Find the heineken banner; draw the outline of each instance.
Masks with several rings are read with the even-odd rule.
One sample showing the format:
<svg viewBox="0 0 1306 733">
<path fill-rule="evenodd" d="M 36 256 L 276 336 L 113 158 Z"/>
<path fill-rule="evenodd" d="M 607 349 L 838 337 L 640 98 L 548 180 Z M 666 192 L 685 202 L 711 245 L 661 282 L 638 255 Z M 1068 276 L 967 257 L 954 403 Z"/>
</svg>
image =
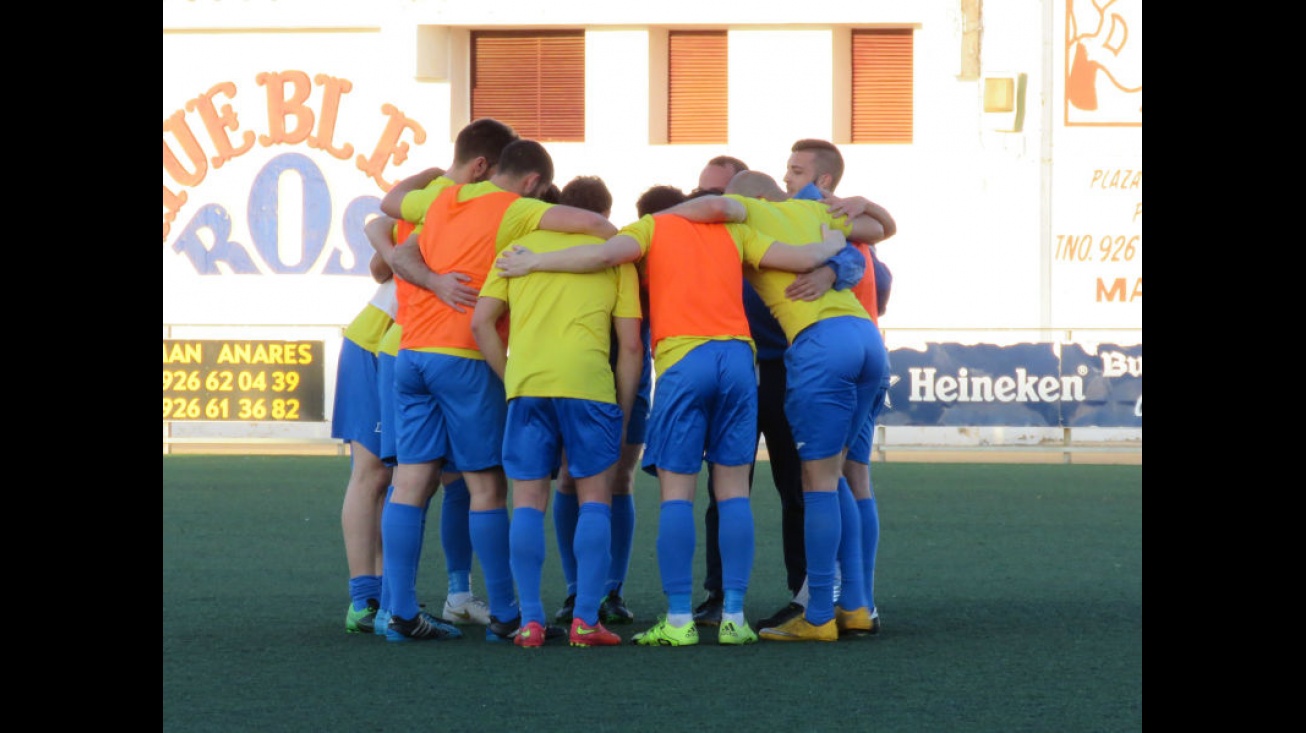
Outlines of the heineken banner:
<svg viewBox="0 0 1306 733">
<path fill-rule="evenodd" d="M 1081 427 L 1142 427 L 1142 345 L 1099 344 L 1095 349 L 1078 344 L 1029 343 L 1006 346 L 983 344 L 929 343 L 924 350 L 898 349 L 890 350 L 892 385 L 879 424 L 898 426 L 992 426 Z"/>
</svg>

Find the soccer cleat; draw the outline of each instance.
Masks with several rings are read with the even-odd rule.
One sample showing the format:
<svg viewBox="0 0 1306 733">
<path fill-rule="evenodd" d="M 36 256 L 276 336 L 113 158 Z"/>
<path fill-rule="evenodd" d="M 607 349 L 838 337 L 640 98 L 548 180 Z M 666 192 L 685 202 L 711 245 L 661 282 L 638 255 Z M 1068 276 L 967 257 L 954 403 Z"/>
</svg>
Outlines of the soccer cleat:
<svg viewBox="0 0 1306 733">
<path fill-rule="evenodd" d="M 706 626 L 716 626 L 720 624 L 723 606 L 723 594 L 714 591 L 709 593 L 706 600 L 694 609 L 693 616 L 695 624 Z"/>
<path fill-rule="evenodd" d="M 794 618 L 802 616 L 805 611 L 805 607 L 795 602 L 791 602 L 771 616 L 760 620 L 757 625 L 757 629 L 777 628 Z"/>
<path fill-rule="evenodd" d="M 355 610 L 352 601 L 348 606 L 345 625 L 346 634 L 373 634 L 379 606 L 378 602 L 374 599 L 368 599 L 366 607 L 362 611 Z"/>
<path fill-rule="evenodd" d="M 374 620 L 373 629 L 374 635 L 385 637 L 389 626 L 389 622 L 391 618 L 391 612 L 384 609 L 378 609 Z"/>
<path fill-rule="evenodd" d="M 571 646 L 576 647 L 609 646 L 619 645 L 622 640 L 620 636 L 606 629 L 600 621 L 591 626 L 579 618 L 574 618 L 571 625 L 569 637 Z"/>
<path fill-rule="evenodd" d="M 686 646 L 699 644 L 699 636 L 695 623 L 691 622 L 678 627 L 674 626 L 667 622 L 665 616 L 660 616 L 657 624 L 645 631 L 635 635 L 632 640 L 636 645 L 655 646 Z"/>
<path fill-rule="evenodd" d="M 491 642 L 501 642 L 514 641 L 519 632 L 520 616 L 509 622 L 501 622 L 491 615 L 490 622 L 486 627 L 485 640 Z M 568 635 L 567 629 L 551 624 L 544 627 L 544 637 L 546 641 L 564 638 Z"/>
<path fill-rule="evenodd" d="M 489 605 L 483 600 L 474 596 L 470 596 L 460 603 L 452 604 L 446 599 L 442 614 L 443 618 L 448 620 L 455 624 L 464 624 L 487 625 L 490 621 Z"/>
<path fill-rule="evenodd" d="M 761 629 L 760 638 L 775 641 L 837 641 L 839 636 L 837 623 L 833 618 L 819 626 L 811 624 L 804 616 L 797 616 L 777 627 Z"/>
<path fill-rule="evenodd" d="M 881 627 L 880 619 L 877 608 L 872 608 L 870 612 L 871 625 L 869 633 L 871 635 L 879 634 Z"/>
<path fill-rule="evenodd" d="M 746 621 L 740 624 L 725 619 L 720 625 L 718 633 L 718 643 L 722 645 L 743 645 L 755 643 L 759 638 L 757 634 Z"/>
<path fill-rule="evenodd" d="M 835 606 L 835 620 L 839 636 L 866 636 L 872 633 L 873 624 L 868 608 L 864 606 L 850 610 Z"/>
<path fill-rule="evenodd" d="M 599 609 L 599 620 L 611 624 L 631 624 L 634 620 L 634 614 L 627 607 L 616 589 L 608 593 L 601 603 Z"/>
<path fill-rule="evenodd" d="M 570 625 L 573 618 L 575 602 L 576 598 L 575 594 L 571 594 L 566 599 L 563 606 L 555 613 L 555 623 Z"/>
<path fill-rule="evenodd" d="M 406 620 L 392 614 L 386 636 L 387 641 L 392 642 L 424 641 L 429 640 L 449 640 L 462 638 L 462 633 L 457 628 L 438 619 L 425 612 L 421 612 L 411 620 Z"/>
<path fill-rule="evenodd" d="M 497 642 L 512 641 L 518 632 L 521 620 L 520 616 L 508 622 L 503 622 L 492 616 L 489 623 L 486 626 L 486 633 L 485 637 L 486 641 Z"/>
<path fill-rule="evenodd" d="M 531 648 L 535 648 L 542 647 L 546 640 L 546 634 L 544 626 L 538 622 L 532 621 L 521 627 L 514 636 L 513 642 L 517 646 Z"/>
</svg>

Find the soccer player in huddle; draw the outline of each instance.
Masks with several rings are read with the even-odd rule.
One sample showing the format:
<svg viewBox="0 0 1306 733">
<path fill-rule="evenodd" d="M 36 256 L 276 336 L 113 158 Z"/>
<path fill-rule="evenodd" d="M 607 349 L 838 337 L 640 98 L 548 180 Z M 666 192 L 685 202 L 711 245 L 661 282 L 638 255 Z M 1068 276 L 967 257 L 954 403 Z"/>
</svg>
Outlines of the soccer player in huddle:
<svg viewBox="0 0 1306 733">
<path fill-rule="evenodd" d="M 545 644 L 545 614 L 540 591 L 545 552 L 544 526 L 552 479 L 564 455 L 579 507 L 571 542 L 575 560 L 575 603 L 569 636 L 571 645 L 579 647 L 620 645 L 621 637 L 605 628 L 598 615 L 611 562 L 612 483 L 642 369 L 641 311 L 638 278 L 633 264 L 583 274 L 543 272 L 510 280 L 489 272 L 473 317 L 472 330 L 489 366 L 503 379 L 508 414 L 503 432 L 503 466 L 513 485 L 513 509 L 510 533 L 511 564 L 521 603 L 521 625 L 514 642 L 521 647 L 537 647 Z M 612 199 L 601 179 L 581 176 L 563 188 L 559 201 L 573 201 L 606 217 Z M 537 230 L 516 241 L 515 246 L 541 253 L 604 240 L 593 236 Z M 496 324 L 511 310 L 510 338 L 505 345 Z M 615 373 L 608 360 L 612 351 L 618 355 Z"/>
<path fill-rule="evenodd" d="M 803 139 L 793 143 L 784 178 L 786 190 L 793 198 L 823 200 L 836 212 L 851 216 L 867 214 L 881 223 L 885 235 L 878 241 L 850 241 L 866 262 L 865 276 L 851 289 L 876 324 L 883 312 L 892 278 L 875 253 L 875 246 L 896 234 L 896 222 L 885 208 L 861 196 L 840 198 L 833 195 L 844 171 L 843 158 L 837 147 L 827 141 L 816 139 Z M 885 404 L 879 399 L 848 449 L 840 485 L 841 512 L 846 523 L 851 518 L 859 523 L 868 618 L 846 618 L 841 634 L 878 634 L 881 624 L 873 593 L 880 524 L 877 504 L 871 477 L 870 462 L 876 421 Z M 794 601 L 778 616 L 794 616 L 803 612 L 801 605 Z M 887 395 L 889 375 L 886 371 L 883 384 Z M 856 537 L 858 533 L 853 531 L 845 535 Z"/>
<path fill-rule="evenodd" d="M 395 322 L 383 338 L 379 356 L 382 459 L 394 467 L 392 482 L 382 515 L 383 558 L 390 556 L 385 547 L 385 518 L 401 473 L 410 484 L 426 480 L 425 499 L 420 505 L 415 524 L 390 529 L 393 538 L 405 547 L 401 596 L 416 599 L 416 580 L 429 500 L 442 481 L 445 488 L 441 517 L 440 537 L 448 575 L 448 593 L 441 618 L 419 610 L 408 625 L 409 634 L 389 630 L 395 594 L 395 580 L 388 572 L 382 575 L 381 602 L 374 630 L 391 641 L 461 638 L 461 634 L 450 622 L 489 624 L 488 604 L 472 594 L 470 584 L 473 554 L 470 532 L 470 495 L 465 482 L 450 461 L 434 472 L 411 460 L 402 469 L 398 435 L 400 431 L 394 375 L 405 322 L 412 311 L 436 300 L 456 309 L 475 303 L 476 291 L 466 286 L 467 275 L 456 272 L 437 272 L 428 267 L 415 243 L 416 233 L 420 232 L 429 206 L 445 187 L 487 179 L 496 169 L 502 150 L 519 136 L 509 125 L 486 117 L 464 126 L 455 139 L 453 162 L 447 172 L 435 167 L 398 182 L 381 201 L 382 212 L 395 221 L 394 230 L 384 230 L 385 223 L 374 221 L 368 228 L 369 241 L 399 276 L 395 279 L 398 305 Z M 407 507 L 397 514 L 414 514 Z"/>
<path fill-rule="evenodd" d="M 393 273 L 382 257 L 374 255 L 370 263 L 371 271 L 379 286 L 369 301 L 345 329 L 338 362 L 331 435 L 349 444 L 351 470 L 342 505 L 341 520 L 349 577 L 350 603 L 346 613 L 345 627 L 346 633 L 374 633 L 376 614 L 380 607 L 382 572 L 380 518 L 386 491 L 391 479 L 391 469 L 381 460 L 380 415 L 378 384 L 378 351 L 383 335 L 394 321 L 397 305 Z"/>
<path fill-rule="evenodd" d="M 611 560 L 604 587 L 604 595 L 599 607 L 599 620 L 609 625 L 633 623 L 635 617 L 624 601 L 622 590 L 628 574 L 636 527 L 634 492 L 636 475 L 643 450 L 651 398 L 653 367 L 648 320 L 642 317 L 640 328 L 643 351 L 642 366 L 633 408 L 628 415 L 625 437 L 612 482 Z M 573 544 L 579 513 L 576 482 L 564 461 L 558 473 L 552 511 L 557 546 L 567 591 L 565 602 L 554 616 L 554 622 L 570 626 L 574 615 L 577 587 L 577 562 Z M 561 189 L 558 203 L 589 209 L 610 217 L 613 197 L 602 180 L 593 176 L 578 176 Z M 614 349 L 610 357 L 611 368 L 617 370 L 620 350 Z M 642 312 L 647 315 L 646 290 L 640 289 Z M 610 338 L 615 344 L 619 336 L 614 332 Z"/>
<path fill-rule="evenodd" d="M 803 466 L 804 528 L 810 601 L 803 615 L 760 631 L 761 638 L 780 641 L 837 640 L 841 627 L 861 626 L 868 617 L 859 539 L 840 552 L 842 534 L 854 526 L 841 515 L 839 487 L 847 447 L 868 419 L 877 400 L 882 403 L 888 371 L 887 352 L 870 316 L 851 292 L 831 290 L 813 301 L 791 300 L 785 291 L 795 278 L 794 274 L 760 268 L 749 272 L 749 280 L 783 328 L 790 346 L 785 354 L 787 381 L 785 407 Z M 666 212 L 702 222 L 746 222 L 769 236 L 800 241 L 833 226 L 855 241 L 877 241 L 883 237 L 883 225 L 865 214 L 847 220 L 819 202 L 791 200 L 768 175 L 745 170 L 733 178 L 725 196 L 709 196 L 690 200 Z M 838 609 L 834 601 L 836 559 L 843 565 L 844 581 Z"/>
<path fill-rule="evenodd" d="M 486 639 L 507 640 L 514 637 L 522 624 L 510 564 L 507 483 L 501 454 L 507 406 L 503 383 L 481 353 L 472 332 L 472 312 L 450 306 L 434 296 L 422 295 L 402 320 L 404 332 L 396 364 L 398 464 L 394 492 L 382 520 L 386 575 L 394 574 L 396 595 L 390 629 L 405 640 L 436 638 L 421 615 L 412 587 L 420 552 L 421 520 L 433 489 L 432 479 L 447 461 L 461 470 L 470 492 L 469 526 L 472 544 L 484 572 L 491 617 Z M 538 229 L 606 237 L 616 232 L 608 219 L 591 211 L 545 203 L 537 199 L 552 185 L 553 161 L 540 143 L 520 138 L 506 146 L 489 181 L 447 187 L 429 204 L 417 242 L 423 262 L 434 272 L 466 275 L 466 286 L 479 292 L 497 254 L 510 243 Z"/>
</svg>

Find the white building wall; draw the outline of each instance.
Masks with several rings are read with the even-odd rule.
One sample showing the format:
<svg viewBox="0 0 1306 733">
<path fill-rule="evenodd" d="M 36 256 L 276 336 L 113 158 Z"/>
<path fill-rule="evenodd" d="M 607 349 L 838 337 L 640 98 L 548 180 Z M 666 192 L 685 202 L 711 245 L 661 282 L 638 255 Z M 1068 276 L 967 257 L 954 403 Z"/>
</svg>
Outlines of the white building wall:
<svg viewBox="0 0 1306 733">
<path fill-rule="evenodd" d="M 583 173 L 603 176 L 614 194 L 614 223 L 633 221 L 635 198 L 654 183 L 694 188 L 701 165 L 717 154 L 731 154 L 780 179 L 791 142 L 805 136 L 839 141 L 846 130 L 839 114 L 842 62 L 835 49 L 850 27 L 911 25 L 915 30 L 915 140 L 909 145 L 840 145 L 848 167 L 838 193 L 866 195 L 892 211 L 900 233 L 879 248 L 895 275 L 892 304 L 880 322 L 891 348 L 942 340 L 1000 343 L 1063 338 L 1069 333 L 1141 343 L 1141 302 L 1102 304 L 1090 294 L 1093 277 L 1127 276 L 1141 293 L 1141 189 L 1079 194 L 1093 168 L 1141 168 L 1141 127 L 1066 130 L 1060 127 L 1066 0 L 983 0 L 981 74 L 1026 74 L 1026 114 L 1018 132 L 998 130 L 1000 119 L 982 112 L 982 80 L 962 79 L 963 0 L 833 0 L 811 5 L 763 0 L 747 4 L 677 0 L 647 3 L 412 0 L 163 0 L 163 111 L 165 121 L 181 112 L 212 158 L 216 156 L 193 102 L 220 83 L 235 84 L 236 94 L 217 101 L 230 107 L 238 126 L 227 134 L 237 146 L 245 132 L 267 135 L 269 116 L 261 75 L 292 70 L 349 80 L 332 140 L 354 146 L 343 159 L 304 144 L 264 146 L 257 141 L 247 153 L 210 168 L 202 183 L 189 189 L 164 176 L 164 185 L 189 196 L 164 239 L 164 326 L 221 324 L 341 326 L 351 320 L 375 287 L 367 277 L 325 276 L 320 261 L 308 273 L 202 277 L 171 246 L 199 206 L 217 202 L 231 214 L 231 238 L 248 245 L 250 183 L 273 156 L 292 151 L 310 157 L 327 179 L 335 222 L 348 202 L 385 193 L 379 183 L 358 169 L 357 159 L 371 154 L 385 126 L 384 106 L 396 106 L 426 132 L 420 144 L 409 136 L 406 160 L 391 160 L 381 175 L 389 184 L 432 165 L 448 166 L 455 132 L 468 120 L 468 36 L 471 29 L 498 27 L 586 28 L 586 141 L 548 144 L 560 183 Z M 729 141 L 722 145 L 671 145 L 649 142 L 665 135 L 660 59 L 667 29 L 728 28 L 730 46 Z M 1096 236 L 1123 228 L 1139 234 L 1137 260 L 1112 271 L 1095 265 L 1055 263 L 1052 252 L 1057 231 Z M 297 222 L 279 221 L 283 258 L 295 258 Z M 335 224 L 327 248 L 352 257 Z M 322 88 L 315 84 L 306 105 L 320 112 Z M 1077 169 L 1056 174 L 1060 159 L 1073 160 Z M 292 201 L 299 191 L 283 185 L 280 193 Z M 1131 220 L 1118 212 L 1136 205 L 1139 213 Z M 1097 222 L 1113 216 L 1122 226 Z"/>
</svg>

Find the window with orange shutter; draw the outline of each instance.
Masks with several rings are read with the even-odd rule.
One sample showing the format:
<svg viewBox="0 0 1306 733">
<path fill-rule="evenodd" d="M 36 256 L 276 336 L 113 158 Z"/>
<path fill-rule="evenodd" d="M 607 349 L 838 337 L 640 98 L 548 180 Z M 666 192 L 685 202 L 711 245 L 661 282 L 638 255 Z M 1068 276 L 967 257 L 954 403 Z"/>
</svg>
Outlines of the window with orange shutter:
<svg viewBox="0 0 1306 733">
<path fill-rule="evenodd" d="M 585 37 L 583 31 L 476 31 L 471 34 L 471 118 L 491 117 L 509 124 L 523 137 L 537 141 L 580 142 L 585 141 Z"/>
<path fill-rule="evenodd" d="M 851 143 L 912 143 L 913 136 L 913 29 L 853 29 L 852 34 L 852 110 Z"/>
<path fill-rule="evenodd" d="M 728 143 L 728 104 L 727 31 L 671 31 L 668 35 L 668 143 L 676 144 Z"/>
</svg>

